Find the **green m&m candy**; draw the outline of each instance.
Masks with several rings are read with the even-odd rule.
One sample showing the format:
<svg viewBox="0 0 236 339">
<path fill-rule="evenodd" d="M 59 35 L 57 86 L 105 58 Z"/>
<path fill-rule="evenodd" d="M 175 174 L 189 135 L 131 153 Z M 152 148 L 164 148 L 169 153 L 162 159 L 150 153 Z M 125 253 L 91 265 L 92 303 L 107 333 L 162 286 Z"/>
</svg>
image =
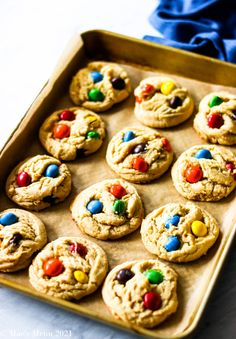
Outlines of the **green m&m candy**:
<svg viewBox="0 0 236 339">
<path fill-rule="evenodd" d="M 95 139 L 99 139 L 100 138 L 100 134 L 98 132 L 94 131 L 89 131 L 88 133 L 87 131 L 86 138 L 87 139 L 93 139 L 91 138 Z"/>
<path fill-rule="evenodd" d="M 123 215 L 126 211 L 126 205 L 125 201 L 121 200 L 119 200 L 119 199 L 115 201 L 113 205 L 113 210 L 115 214 Z"/>
<path fill-rule="evenodd" d="M 151 284 L 160 284 L 164 279 L 164 277 L 161 271 L 153 269 L 152 269 L 145 271 L 144 274 L 148 280 Z"/>
<path fill-rule="evenodd" d="M 103 101 L 105 97 L 103 93 L 98 89 L 96 88 L 92 88 L 94 89 L 91 89 L 88 93 L 89 100 L 95 102 L 99 101 L 101 102 Z"/>
<path fill-rule="evenodd" d="M 224 100 L 223 100 L 218 96 L 213 96 L 210 100 L 208 105 L 212 108 L 212 107 L 217 106 L 224 102 Z"/>
</svg>

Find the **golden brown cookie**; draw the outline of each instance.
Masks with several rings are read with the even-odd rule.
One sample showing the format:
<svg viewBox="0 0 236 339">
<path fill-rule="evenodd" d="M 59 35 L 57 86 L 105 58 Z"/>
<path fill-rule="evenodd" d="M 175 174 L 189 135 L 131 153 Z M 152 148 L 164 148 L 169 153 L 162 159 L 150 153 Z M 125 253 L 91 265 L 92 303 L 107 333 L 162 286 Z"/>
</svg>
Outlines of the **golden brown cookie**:
<svg viewBox="0 0 236 339">
<path fill-rule="evenodd" d="M 139 85 L 134 92 L 136 98 L 135 111 L 135 115 L 140 122 L 149 127 L 164 128 L 175 126 L 183 122 L 189 118 L 193 112 L 194 107 L 194 103 L 192 98 L 186 89 L 177 84 L 173 79 L 161 76 L 156 76 L 147 78 L 141 81 Z"/>
<path fill-rule="evenodd" d="M 108 262 L 105 253 L 101 247 L 91 241 L 81 237 L 61 237 L 51 242 L 45 246 L 41 252 L 37 255 L 29 269 L 29 274 L 30 282 L 37 291 L 59 298 L 66 299 L 79 299 L 94 292 L 102 282 L 106 275 L 108 268 Z"/>
<path fill-rule="evenodd" d="M 39 133 L 39 138 L 42 144 L 49 153 L 58 159 L 68 161 L 74 160 L 78 157 L 90 155 L 98 150 L 101 146 L 105 137 L 105 125 L 101 118 L 96 114 L 83 108 L 73 107 L 72 108 L 56 111 L 47 118 L 41 127 Z"/>
<path fill-rule="evenodd" d="M 71 207 L 72 216 L 79 228 L 85 233 L 95 238 L 103 240 L 120 238 L 136 230 L 141 224 L 144 213 L 143 209 L 142 202 L 136 190 L 132 185 L 125 181 L 120 179 L 108 179 L 93 185 L 81 192 L 76 198 L 72 204 Z"/>
<path fill-rule="evenodd" d="M 79 70 L 73 78 L 69 90 L 71 99 L 76 105 L 80 105 L 95 112 L 100 112 L 105 111 L 112 107 L 113 105 L 126 99 L 131 92 L 130 80 L 125 70 L 115 63 L 103 62 L 92 62 L 88 64 L 86 68 Z"/>
<path fill-rule="evenodd" d="M 131 182 L 138 183 L 143 183 L 148 182 L 157 178 L 167 171 L 173 159 L 173 152 L 169 142 L 167 139 L 158 133 L 146 128 L 129 127 L 122 130 L 113 137 L 109 143 L 107 150 L 106 159 L 109 166 L 119 175 L 123 178 Z"/>
<path fill-rule="evenodd" d="M 69 194 L 71 190 L 71 175 L 67 166 L 55 158 L 45 155 L 38 155 L 24 160 L 13 169 L 8 178 L 6 184 L 6 193 L 8 197 L 20 206 L 30 210 L 38 211 L 50 206 L 52 204 L 58 203 L 64 200 Z"/>
<path fill-rule="evenodd" d="M 103 300 L 110 310 L 114 317 L 134 325 L 151 328 L 156 326 L 176 311 L 178 304 L 176 289 L 177 285 L 177 275 L 174 270 L 157 260 L 150 259 L 145 260 L 129 261 L 117 266 L 110 271 L 105 281 L 102 291 Z"/>
<path fill-rule="evenodd" d="M 47 237 L 45 227 L 41 220 L 31 213 L 20 209 L 9 209 L 0 213 L 0 271 L 5 272 L 13 272 L 27 267 L 31 262 L 33 254 L 44 246 L 47 241 Z"/>
<path fill-rule="evenodd" d="M 236 95 L 227 92 L 222 91 L 218 92 L 213 92 L 205 96 L 201 101 L 199 105 L 199 111 L 195 117 L 194 122 L 194 127 L 197 133 L 205 140 L 212 143 L 216 143 L 224 145 L 232 145 L 236 144 Z"/>
<path fill-rule="evenodd" d="M 208 201 L 217 201 L 229 195 L 233 191 L 236 186 L 236 159 L 234 154 L 226 148 L 212 145 L 198 145 L 192 147 L 181 154 L 175 163 L 172 168 L 172 178 L 174 185 L 178 192 L 186 198 L 191 200 Z"/>
<path fill-rule="evenodd" d="M 192 203 L 189 202 L 185 204 L 175 203 L 170 203 L 155 210 L 146 216 L 142 223 L 141 230 L 142 241 L 147 250 L 152 253 L 157 255 L 159 258 L 174 262 L 186 262 L 195 260 L 204 255 L 215 242 L 219 234 L 219 227 L 216 220 L 206 211 Z"/>
</svg>

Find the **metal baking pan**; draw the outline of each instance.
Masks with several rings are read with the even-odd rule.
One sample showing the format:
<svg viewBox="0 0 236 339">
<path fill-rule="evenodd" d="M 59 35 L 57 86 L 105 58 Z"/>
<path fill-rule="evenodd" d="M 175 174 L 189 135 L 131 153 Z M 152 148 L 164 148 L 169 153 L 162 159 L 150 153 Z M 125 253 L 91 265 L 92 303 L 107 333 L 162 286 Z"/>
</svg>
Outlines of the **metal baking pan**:
<svg viewBox="0 0 236 339">
<path fill-rule="evenodd" d="M 110 32 L 96 30 L 86 32 L 73 38 L 69 46 L 63 54 L 52 75 L 0 152 L 0 168 L 1 210 L 16 206 L 5 196 L 5 181 L 12 168 L 20 161 L 30 155 L 42 154 L 46 153 L 38 141 L 38 129 L 46 117 L 55 110 L 73 105 L 69 98 L 68 91 L 69 85 L 73 75 L 90 60 L 111 60 L 121 64 L 126 69 L 130 76 L 133 88 L 145 77 L 155 74 L 166 74 L 171 76 L 189 89 L 193 96 L 197 107 L 198 102 L 202 96 L 212 90 L 225 89 L 235 92 L 236 66 L 228 63 L 163 46 L 123 36 Z M 102 301 L 100 289 L 95 293 L 76 302 L 65 301 L 41 294 L 32 288 L 29 283 L 27 270 L 11 273 L 0 273 L 0 280 L 1 284 L 19 291 L 31 296 L 64 308 L 82 315 L 150 337 L 161 338 L 181 338 L 190 335 L 196 328 L 202 315 L 235 235 L 235 192 L 227 198 L 218 203 L 197 203 L 212 213 L 218 219 L 221 229 L 221 234 L 217 242 L 207 255 L 193 263 L 183 264 L 169 264 L 179 273 L 179 283 L 178 287 L 179 305 L 177 312 L 157 328 L 149 330 L 118 321 L 113 318 Z M 106 164 L 105 158 L 106 148 L 109 140 L 117 131 L 128 125 L 140 125 L 133 115 L 134 99 L 132 94 L 129 99 L 115 106 L 110 110 L 101 114 L 106 123 L 107 129 L 107 135 L 104 144 L 98 152 L 86 158 L 67 163 L 72 173 L 73 187 L 71 195 L 62 203 L 54 206 L 35 214 L 40 217 L 46 226 L 49 240 L 53 240 L 60 236 L 73 236 L 82 234 L 72 220 L 69 210 L 69 206 L 76 194 L 89 185 L 104 179 L 117 177 Z M 101 241 L 89 238 L 104 248 L 108 256 L 110 268 L 126 260 L 149 258 L 155 257 L 146 251 L 141 241 L 139 230 L 132 234 L 116 241 Z M 135 185 L 143 200 L 146 214 L 165 203 L 176 201 L 185 202 L 174 189 L 169 172 L 148 185 Z M 203 143 L 192 129 L 192 118 L 177 127 L 161 131 L 172 143 L 176 157 L 187 148 L 193 145 Z M 236 147 L 230 147 L 234 152 Z"/>
</svg>

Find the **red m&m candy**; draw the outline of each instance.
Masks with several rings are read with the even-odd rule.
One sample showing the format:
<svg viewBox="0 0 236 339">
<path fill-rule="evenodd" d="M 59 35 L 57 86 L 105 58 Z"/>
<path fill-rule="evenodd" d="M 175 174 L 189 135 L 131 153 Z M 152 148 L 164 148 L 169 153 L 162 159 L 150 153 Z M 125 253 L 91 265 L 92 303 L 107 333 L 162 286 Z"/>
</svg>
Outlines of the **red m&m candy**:
<svg viewBox="0 0 236 339">
<path fill-rule="evenodd" d="M 82 258 L 86 258 L 85 257 L 87 253 L 87 248 L 83 245 L 79 243 L 74 243 L 70 245 L 70 251 L 73 253 L 78 253 Z"/>
<path fill-rule="evenodd" d="M 120 199 L 127 194 L 127 193 L 123 186 L 122 186 L 118 184 L 113 184 L 110 188 L 110 193 L 118 199 Z"/>
<path fill-rule="evenodd" d="M 189 164 L 186 169 L 184 173 L 184 175 L 186 179 L 189 183 L 195 183 L 199 181 L 203 178 L 203 173 L 201 167 L 199 165 Z"/>
<path fill-rule="evenodd" d="M 221 114 L 217 113 L 212 113 L 214 114 L 209 115 L 208 120 L 208 126 L 211 128 L 215 128 L 219 129 L 224 123 L 224 119 L 222 118 Z"/>
<path fill-rule="evenodd" d="M 233 173 L 234 168 L 235 170 L 235 165 L 233 163 L 229 162 L 225 164 L 225 166 L 227 170 L 231 173 Z M 236 180 L 236 173 L 234 173 L 233 176 L 234 176 L 234 180 Z"/>
<path fill-rule="evenodd" d="M 17 178 L 17 183 L 19 187 L 24 187 L 30 185 L 31 182 L 31 178 L 29 174 L 28 173 L 23 171 L 23 172 L 18 173 Z"/>
<path fill-rule="evenodd" d="M 53 277 L 58 275 L 62 273 L 64 269 L 64 267 L 62 263 L 59 259 L 55 258 L 51 258 L 49 259 L 43 263 L 43 268 L 44 274 L 50 277 Z"/>
<path fill-rule="evenodd" d="M 162 301 L 159 293 L 152 292 L 149 292 L 145 293 L 143 300 L 145 308 L 154 311 L 160 309 L 162 305 Z"/>
<path fill-rule="evenodd" d="M 169 139 L 164 138 L 163 140 L 162 138 L 162 143 L 164 148 L 167 152 L 171 152 L 172 150 L 172 148 L 168 140 Z"/>
<path fill-rule="evenodd" d="M 147 95 L 152 93 L 155 92 L 155 88 L 153 85 L 149 84 L 146 84 L 142 87 L 142 91 L 143 95 Z"/>
<path fill-rule="evenodd" d="M 70 127 L 64 124 L 59 124 L 55 125 L 55 126 L 53 130 L 53 137 L 58 139 L 62 139 L 68 137 L 69 137 L 70 133 Z"/>
<path fill-rule="evenodd" d="M 64 110 L 64 111 L 60 113 L 60 120 L 74 121 L 73 120 L 75 119 L 75 115 L 73 111 L 68 110 Z"/>
<path fill-rule="evenodd" d="M 133 169 L 140 171 L 138 172 L 143 172 L 143 173 L 147 172 L 149 168 L 149 164 L 141 157 L 137 157 L 133 159 L 131 164 Z"/>
</svg>

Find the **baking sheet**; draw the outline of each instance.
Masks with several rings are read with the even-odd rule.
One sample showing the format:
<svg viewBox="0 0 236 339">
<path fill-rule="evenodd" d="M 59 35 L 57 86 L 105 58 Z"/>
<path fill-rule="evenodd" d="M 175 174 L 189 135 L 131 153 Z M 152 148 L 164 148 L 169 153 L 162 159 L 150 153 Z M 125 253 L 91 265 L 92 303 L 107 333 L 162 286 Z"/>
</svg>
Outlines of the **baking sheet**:
<svg viewBox="0 0 236 339">
<path fill-rule="evenodd" d="M 157 328 L 152 330 L 145 330 L 140 332 L 156 336 L 169 338 L 181 335 L 192 323 L 201 306 L 208 287 L 212 282 L 216 266 L 230 237 L 234 231 L 234 225 L 236 221 L 235 210 L 235 191 L 228 198 L 216 203 L 196 203 L 214 215 L 220 224 L 221 234 L 213 248 L 202 258 L 192 263 L 182 264 L 169 264 L 176 270 L 179 275 L 178 291 L 179 305 L 177 312 Z M 49 241 L 53 240 L 60 236 L 72 236 L 81 235 L 81 231 L 76 226 L 71 217 L 69 209 L 70 204 L 77 194 L 88 186 L 105 179 L 116 178 L 116 174 L 107 166 L 105 159 L 106 148 L 111 137 L 121 129 L 128 126 L 142 126 L 135 118 L 133 113 L 134 103 L 134 97 L 132 94 L 129 99 L 115 106 L 107 112 L 100 114 L 106 123 L 107 135 L 103 145 L 99 151 L 89 157 L 72 162 L 67 163 L 73 177 L 73 188 L 69 197 L 62 203 L 35 214 L 46 224 Z M 40 108 L 34 116 L 26 119 L 13 137 L 4 156 L 7 161 L 1 164 L 1 210 L 12 207 L 16 207 L 3 193 L 6 172 L 20 160 L 28 156 L 46 153 L 38 141 L 38 129 L 45 117 L 55 110 L 73 106 L 67 93 L 69 78 L 65 76 L 64 80 L 58 88 L 53 88 L 53 96 L 48 90 L 49 98 L 45 94 L 40 100 Z M 100 241 L 85 235 L 84 236 L 100 245 L 107 252 L 110 268 L 127 260 L 154 258 L 143 246 L 140 236 L 140 231 L 136 230 L 133 234 L 115 241 Z M 142 185 L 135 185 L 143 200 L 146 214 L 166 203 L 173 202 L 187 202 L 184 198 L 179 195 L 173 186 L 169 169 L 169 171 L 160 178 L 148 184 Z M 185 150 L 194 145 L 203 143 L 192 128 L 193 117 L 186 122 L 172 129 L 160 130 L 171 142 L 175 155 L 175 159 Z M 183 86 L 189 89 L 194 98 L 197 107 L 199 100 L 210 91 L 226 89 L 236 94 L 236 88 L 214 85 L 178 76 L 171 75 L 176 80 Z M 85 314 L 88 311 L 109 322 L 114 320 L 102 300 L 100 290 L 73 304 L 83 306 Z M 145 77 L 154 75 L 170 75 L 160 69 L 153 71 L 134 65 L 121 64 L 130 75 L 133 88 Z M 28 281 L 27 270 L 11 274 L 0 274 L 0 278 L 14 282 L 33 291 Z M 20 134 L 21 143 L 13 141 Z M 78 58 L 76 68 L 82 67 Z M 236 147 L 230 147 L 234 152 Z M 63 304 L 70 305 L 70 301 Z"/>
</svg>

